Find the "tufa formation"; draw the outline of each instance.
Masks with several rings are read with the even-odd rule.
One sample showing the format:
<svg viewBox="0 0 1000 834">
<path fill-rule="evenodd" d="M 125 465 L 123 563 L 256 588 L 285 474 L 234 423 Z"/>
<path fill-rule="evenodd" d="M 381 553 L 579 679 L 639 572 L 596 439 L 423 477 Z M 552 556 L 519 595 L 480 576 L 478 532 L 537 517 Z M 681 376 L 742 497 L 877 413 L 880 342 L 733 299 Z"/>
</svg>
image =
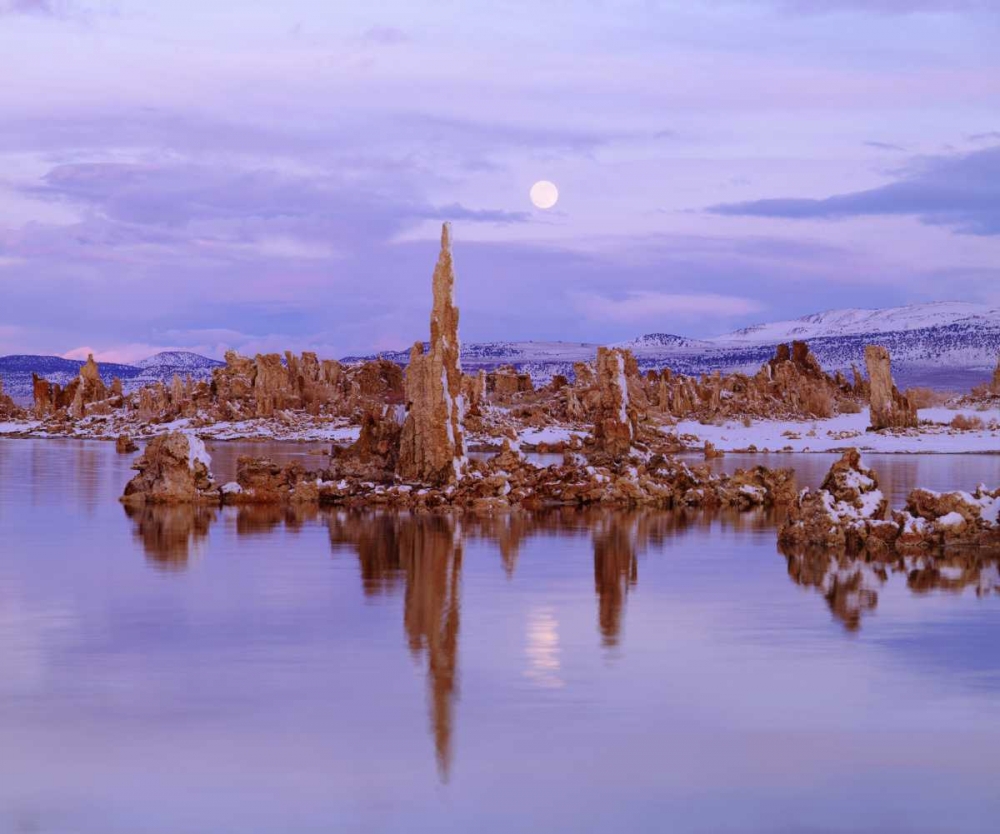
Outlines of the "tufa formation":
<svg viewBox="0 0 1000 834">
<path fill-rule="evenodd" d="M 433 274 L 433 304 L 430 321 L 430 343 L 428 352 L 424 354 L 423 343 L 417 342 L 412 348 L 405 381 L 406 415 L 402 429 L 398 462 L 396 471 L 401 478 L 429 483 L 445 483 L 462 478 L 467 461 L 464 434 L 464 403 L 458 330 L 459 312 L 454 302 L 455 277 L 452 258 L 450 223 L 442 226 L 440 255 Z"/>
<path fill-rule="evenodd" d="M 870 429 L 875 430 L 890 428 L 915 428 L 918 423 L 916 409 L 905 395 L 900 394 L 893 381 L 891 373 L 889 352 L 884 346 L 868 345 L 865 349 L 865 360 L 869 378 L 870 392 Z"/>
</svg>

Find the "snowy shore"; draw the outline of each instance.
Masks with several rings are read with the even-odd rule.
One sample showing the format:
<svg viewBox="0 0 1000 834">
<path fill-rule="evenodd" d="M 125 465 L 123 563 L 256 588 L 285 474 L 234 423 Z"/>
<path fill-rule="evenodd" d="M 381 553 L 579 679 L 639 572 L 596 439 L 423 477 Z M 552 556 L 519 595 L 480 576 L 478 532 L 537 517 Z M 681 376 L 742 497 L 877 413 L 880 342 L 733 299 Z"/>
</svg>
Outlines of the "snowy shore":
<svg viewBox="0 0 1000 834">
<path fill-rule="evenodd" d="M 687 420 L 661 426 L 665 432 L 675 433 L 685 446 L 693 450 L 702 449 L 707 441 L 720 451 L 742 451 L 814 453 L 834 452 L 850 447 L 878 453 L 1000 453 L 1000 408 L 987 409 L 938 407 L 919 410 L 920 428 L 879 432 L 866 431 L 869 421 L 867 408 L 856 414 L 843 414 L 827 419 L 805 420 L 756 420 L 747 425 L 735 420 L 716 424 Z M 53 437 L 87 439 L 111 439 L 124 432 L 140 440 L 177 429 L 211 441 L 254 440 L 349 443 L 357 438 L 361 427 L 338 420 L 315 418 L 300 414 L 282 414 L 272 418 L 204 424 L 198 420 L 183 419 L 161 424 L 125 425 L 99 418 L 89 418 L 65 426 L 64 430 L 52 431 L 52 427 L 36 420 L 0 422 L 0 437 Z M 543 428 L 526 428 L 518 434 L 520 444 L 530 448 L 542 443 L 551 445 L 570 441 L 572 437 L 584 438 L 587 429 L 554 425 Z M 957 414 L 982 421 L 983 428 L 960 430 L 950 426 Z M 500 446 L 497 438 L 469 438 L 471 444 L 481 441 Z"/>
</svg>

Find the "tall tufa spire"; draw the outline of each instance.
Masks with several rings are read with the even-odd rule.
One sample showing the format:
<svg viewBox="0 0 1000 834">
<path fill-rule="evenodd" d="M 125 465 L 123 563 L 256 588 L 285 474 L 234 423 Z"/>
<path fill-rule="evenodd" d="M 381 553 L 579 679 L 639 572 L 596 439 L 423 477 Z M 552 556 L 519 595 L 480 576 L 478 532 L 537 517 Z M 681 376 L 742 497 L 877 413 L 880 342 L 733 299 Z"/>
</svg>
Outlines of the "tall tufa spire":
<svg viewBox="0 0 1000 834">
<path fill-rule="evenodd" d="M 462 476 L 466 465 L 464 433 L 464 399 L 461 392 L 462 378 L 458 329 L 459 312 L 454 302 L 455 275 L 451 251 L 451 224 L 442 225 L 440 254 L 433 274 L 433 302 L 430 320 L 430 347 L 425 355 L 422 343 L 418 342 L 412 348 L 406 374 L 407 413 L 403 428 L 397 473 L 403 478 L 435 483 L 447 482 Z"/>
</svg>

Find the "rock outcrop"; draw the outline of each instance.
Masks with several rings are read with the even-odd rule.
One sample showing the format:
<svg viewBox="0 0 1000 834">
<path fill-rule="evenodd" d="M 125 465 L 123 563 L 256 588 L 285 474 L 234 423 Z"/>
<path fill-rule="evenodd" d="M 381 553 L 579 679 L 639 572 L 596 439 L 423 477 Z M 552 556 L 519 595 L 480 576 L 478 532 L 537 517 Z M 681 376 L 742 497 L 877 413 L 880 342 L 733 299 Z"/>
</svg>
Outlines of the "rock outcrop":
<svg viewBox="0 0 1000 834">
<path fill-rule="evenodd" d="M 87 362 L 82 365 L 78 376 L 64 387 L 33 374 L 33 409 L 35 416 L 42 419 L 65 411 L 65 416 L 80 419 L 90 413 L 107 413 L 122 404 L 120 396 L 115 394 L 121 390 L 120 380 L 110 391 L 101 378 L 99 368 L 92 354 L 88 354 Z"/>
<path fill-rule="evenodd" d="M 358 417 L 374 405 L 403 401 L 403 374 L 400 366 L 386 360 L 376 360 L 352 367 L 333 360 L 320 360 L 314 352 L 303 352 L 300 357 L 286 351 L 283 361 L 279 354 L 258 354 L 253 360 L 231 351 L 225 355 L 226 365 L 213 372 L 213 379 L 206 403 L 197 403 L 203 393 L 197 389 L 192 396 L 196 405 L 205 406 L 217 413 L 221 419 L 267 418 L 280 411 L 299 410 L 314 415 L 329 413 Z"/>
<path fill-rule="evenodd" d="M 511 401 L 516 395 L 533 392 L 534 388 L 530 374 L 517 371 L 512 365 L 503 365 L 486 374 L 486 390 L 491 396 L 493 402 L 502 403 Z"/>
<path fill-rule="evenodd" d="M 138 446 L 130 435 L 126 434 L 121 434 L 116 439 L 115 445 L 117 453 L 122 454 L 132 453 L 138 450 Z"/>
<path fill-rule="evenodd" d="M 832 467 L 818 490 L 804 490 L 789 510 L 787 519 L 779 534 L 779 541 L 786 545 L 797 546 L 819 546 L 831 548 L 845 548 L 855 551 L 861 549 L 871 530 L 882 530 L 884 523 L 892 528 L 891 522 L 886 522 L 888 504 L 880 489 L 875 472 L 863 466 L 858 449 L 849 449 Z"/>
<path fill-rule="evenodd" d="M 4 393 L 2 380 L 0 380 L 0 419 L 23 419 L 25 415 L 24 411 L 8 396 Z"/>
<path fill-rule="evenodd" d="M 893 428 L 909 428 L 916 427 L 918 423 L 916 409 L 905 396 L 898 391 L 892 379 L 889 352 L 884 346 L 868 345 L 865 349 L 865 360 L 868 373 L 870 390 L 870 427 L 874 430 Z"/>
<path fill-rule="evenodd" d="M 33 411 L 36 418 L 43 419 L 56 411 L 59 387 L 34 373 L 32 377 L 33 385 Z"/>
<path fill-rule="evenodd" d="M 629 389 L 626 374 L 626 357 L 622 350 L 600 347 L 597 353 L 595 376 L 599 399 L 594 425 L 594 440 L 597 448 L 613 456 L 628 455 L 635 435 L 634 416 L 629 414 Z"/>
<path fill-rule="evenodd" d="M 633 425 L 638 429 L 652 414 L 691 419 L 830 417 L 842 407 L 854 411 L 857 398 L 852 386 L 842 375 L 838 377 L 825 374 L 805 342 L 778 345 L 775 356 L 768 360 L 754 376 L 738 373 L 724 375 L 717 372 L 698 378 L 674 373 L 669 369 L 640 372 L 638 363 L 631 351 L 620 349 Z M 554 389 L 564 407 L 550 410 L 559 418 L 577 420 L 584 415 L 595 421 L 603 407 L 599 371 L 579 362 L 575 367 L 576 378 L 571 389 Z M 601 349 L 597 362 L 599 366 L 609 350 Z"/>
<path fill-rule="evenodd" d="M 240 458 L 237 481 L 221 488 L 221 499 L 225 504 L 266 503 L 306 503 L 359 509 L 381 507 L 422 511 L 434 510 L 465 511 L 477 514 L 506 511 L 513 508 L 536 509 L 559 506 L 578 507 L 596 505 L 627 507 L 734 507 L 739 509 L 786 504 L 795 499 L 794 475 L 791 470 L 771 470 L 761 467 L 738 471 L 732 475 L 715 475 L 705 466 L 693 466 L 662 456 L 614 458 L 604 454 L 604 464 L 592 463 L 578 453 L 566 452 L 564 464 L 540 467 L 526 461 L 523 455 L 508 446 L 488 461 L 469 461 L 467 476 L 456 482 L 419 487 L 401 481 L 391 472 L 382 472 L 380 477 L 371 468 L 358 473 L 357 464 L 345 454 L 332 458 L 328 469 L 306 473 L 298 462 L 282 467 L 265 460 Z"/>
<path fill-rule="evenodd" d="M 406 415 L 402 430 L 397 472 L 403 479 L 431 483 L 444 483 L 461 478 L 466 464 L 466 450 L 464 436 L 464 405 L 458 329 L 459 312 L 454 302 L 455 277 L 451 249 L 450 224 L 443 224 L 440 255 L 433 275 L 433 305 L 430 321 L 431 338 L 428 352 L 424 353 L 423 343 L 417 342 L 412 349 L 405 379 Z"/>
<path fill-rule="evenodd" d="M 961 492 L 938 493 L 922 489 L 912 490 L 903 510 L 890 513 L 886 499 L 879 489 L 876 474 L 863 466 L 857 449 L 849 449 L 831 469 L 819 490 L 803 490 L 789 510 L 787 518 L 779 533 L 779 542 L 790 554 L 805 550 L 829 550 L 884 559 L 916 551 L 952 546 L 1000 548 L 1000 488 L 992 491 L 981 485 L 973 493 Z"/>
<path fill-rule="evenodd" d="M 382 409 L 365 412 L 358 440 L 344 451 L 342 457 L 348 460 L 353 460 L 360 464 L 359 471 L 368 468 L 376 478 L 381 473 L 396 471 L 398 463 L 404 415 L 402 406 L 386 406 Z M 335 446 L 334 453 L 338 453 L 339 449 Z"/>
<path fill-rule="evenodd" d="M 71 383 L 67 390 L 72 386 L 73 394 L 69 407 L 70 413 L 74 418 L 79 419 L 84 416 L 88 405 L 104 401 L 109 397 L 108 390 L 100 375 L 99 368 L 94 359 L 93 354 L 89 354 L 86 363 L 81 367 L 78 378 Z"/>
<path fill-rule="evenodd" d="M 126 504 L 134 506 L 146 504 L 181 504 L 219 501 L 219 492 L 214 485 L 209 467 L 211 461 L 204 444 L 199 438 L 178 431 L 156 437 L 149 441 L 144 452 L 131 467 L 139 472 L 126 486 L 121 500 Z"/>
</svg>

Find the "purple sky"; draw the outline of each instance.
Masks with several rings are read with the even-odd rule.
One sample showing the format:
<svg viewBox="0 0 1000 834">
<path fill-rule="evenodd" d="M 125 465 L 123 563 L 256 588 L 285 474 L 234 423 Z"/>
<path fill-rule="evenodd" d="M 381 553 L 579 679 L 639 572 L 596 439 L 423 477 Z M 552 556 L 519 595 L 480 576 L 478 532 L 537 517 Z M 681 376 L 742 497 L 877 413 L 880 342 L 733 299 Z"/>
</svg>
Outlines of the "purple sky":
<svg viewBox="0 0 1000 834">
<path fill-rule="evenodd" d="M 405 346 L 426 335 L 430 280 L 440 221 L 453 220 L 463 338 L 611 341 L 657 330 L 705 337 L 751 323 L 833 308 L 952 299 L 1000 303 L 1000 10 L 993 0 L 548 0 L 329 3 L 312 0 L 273 2 L 0 0 L 0 352 L 78 354 L 87 347 L 106 359 L 132 360 L 169 347 L 208 353 L 312 348 L 327 356 Z M 527 198 L 532 182 L 545 178 L 560 186 L 560 201 L 552 211 L 535 210 Z"/>
</svg>

